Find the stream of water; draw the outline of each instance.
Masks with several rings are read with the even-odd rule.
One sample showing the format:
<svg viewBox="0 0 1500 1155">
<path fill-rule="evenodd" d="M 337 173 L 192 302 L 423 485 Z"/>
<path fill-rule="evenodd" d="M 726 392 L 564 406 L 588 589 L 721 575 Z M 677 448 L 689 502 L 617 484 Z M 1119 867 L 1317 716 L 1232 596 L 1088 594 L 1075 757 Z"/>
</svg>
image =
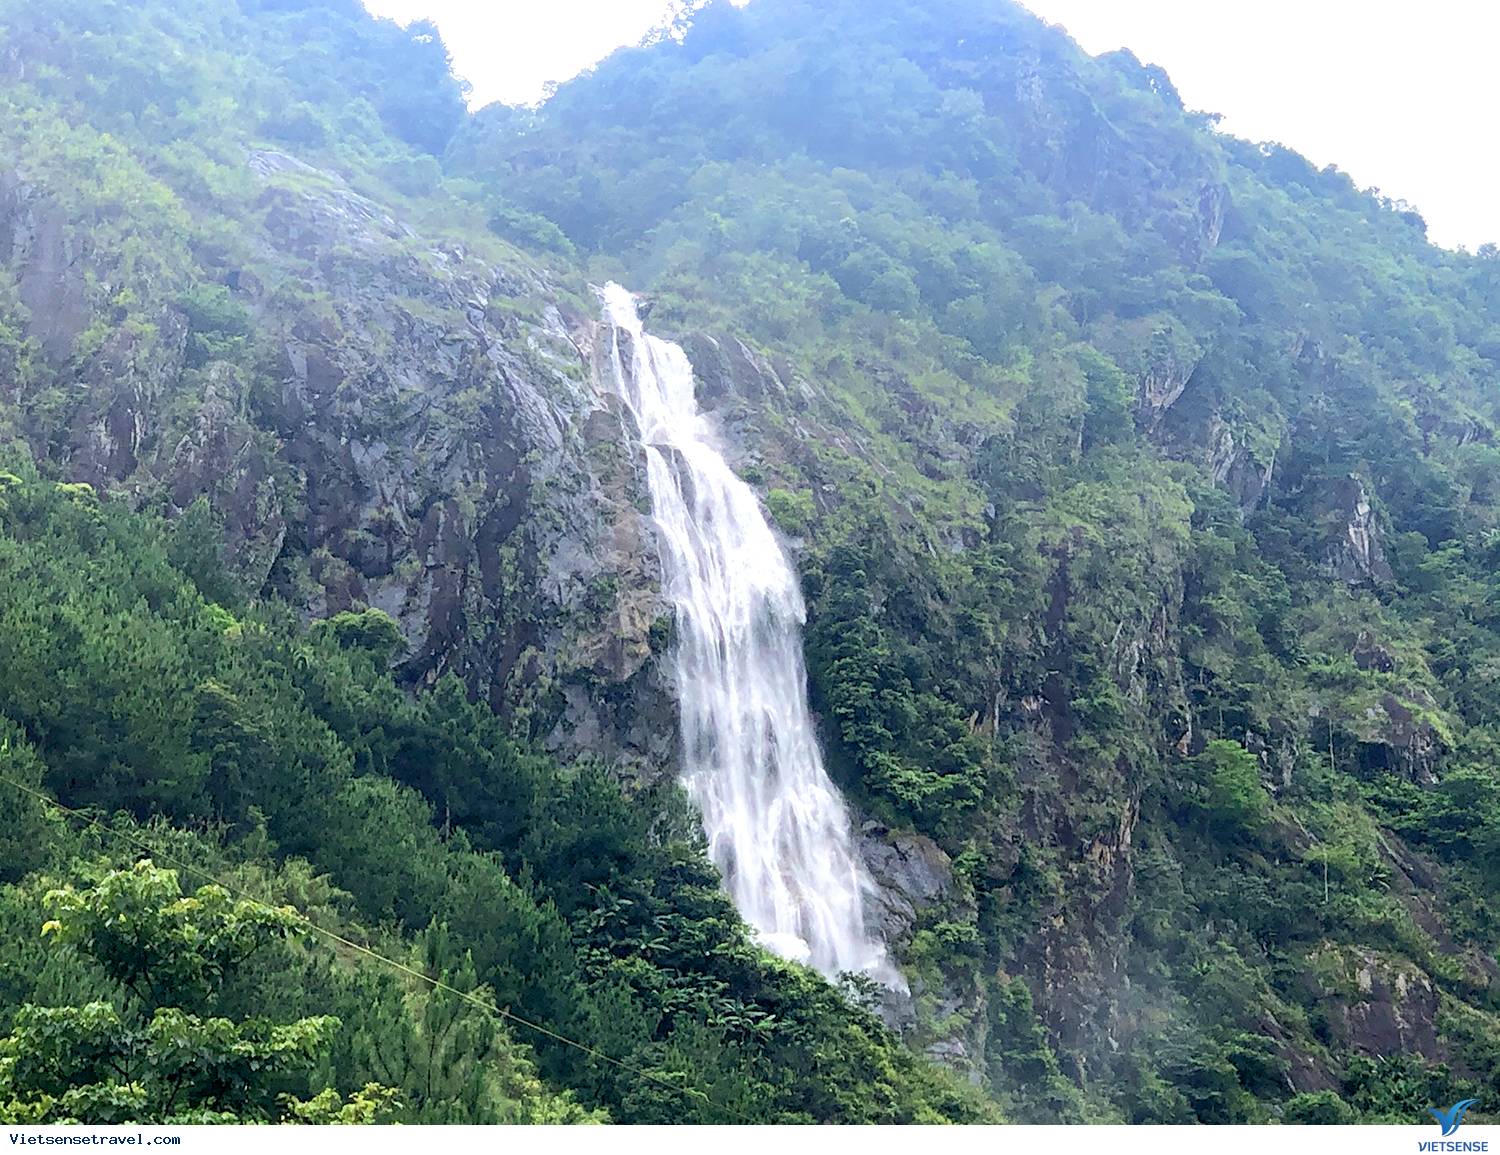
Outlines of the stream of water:
<svg viewBox="0 0 1500 1155">
<path fill-rule="evenodd" d="M 632 294 L 614 283 L 603 289 L 606 320 L 611 324 L 613 383 L 636 419 L 645 451 L 665 595 L 676 610 L 673 655 L 680 710 L 686 787 L 701 812 L 710 852 L 738 909 L 767 947 L 832 977 L 847 971 L 866 973 L 889 985 L 901 985 L 882 944 L 866 925 L 865 907 L 872 885 L 857 856 L 849 813 L 825 770 L 807 701 L 802 642 L 805 608 L 796 574 L 753 491 L 729 467 L 695 401 L 693 368 L 681 347 L 645 333 Z"/>
</svg>

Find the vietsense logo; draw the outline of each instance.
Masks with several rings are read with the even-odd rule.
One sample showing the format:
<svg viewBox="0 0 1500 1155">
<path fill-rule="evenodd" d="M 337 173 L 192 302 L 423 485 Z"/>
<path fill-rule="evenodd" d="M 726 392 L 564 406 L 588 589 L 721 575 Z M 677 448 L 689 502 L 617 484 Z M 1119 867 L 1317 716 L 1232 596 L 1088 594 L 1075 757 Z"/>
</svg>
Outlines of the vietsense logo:
<svg viewBox="0 0 1500 1155">
<path fill-rule="evenodd" d="M 1446 1111 L 1441 1111 L 1436 1108 L 1428 1108 L 1428 1112 L 1435 1118 L 1442 1128 L 1442 1137 L 1448 1137 L 1455 1133 L 1460 1127 L 1465 1116 L 1470 1108 L 1477 1104 L 1478 1100 L 1474 1099 L 1466 1099 L 1458 1102 Z"/>
<path fill-rule="evenodd" d="M 1444 1141 L 1457 1132 L 1470 1108 L 1477 1104 L 1477 1099 L 1466 1099 L 1460 1101 L 1445 1111 L 1437 1108 L 1427 1108 L 1429 1112 L 1441 1127 L 1443 1140 L 1418 1142 L 1418 1152 L 1488 1152 L 1488 1140 L 1466 1141 Z"/>
</svg>

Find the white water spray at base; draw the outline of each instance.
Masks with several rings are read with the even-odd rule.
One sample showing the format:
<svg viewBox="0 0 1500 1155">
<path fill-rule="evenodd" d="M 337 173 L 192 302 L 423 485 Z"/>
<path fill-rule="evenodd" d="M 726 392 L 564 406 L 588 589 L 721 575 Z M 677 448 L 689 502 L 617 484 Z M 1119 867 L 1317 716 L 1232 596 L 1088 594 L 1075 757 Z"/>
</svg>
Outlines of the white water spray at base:
<svg viewBox="0 0 1500 1155">
<path fill-rule="evenodd" d="M 905 987 L 880 942 L 865 926 L 865 899 L 873 886 L 856 856 L 849 815 L 823 764 L 807 702 L 800 634 L 806 611 L 795 574 L 751 489 L 735 475 L 717 448 L 695 401 L 692 366 L 681 347 L 645 334 L 631 293 L 613 283 L 603 290 L 606 319 L 613 328 L 611 353 L 614 384 L 636 419 L 645 451 L 666 596 L 675 608 L 674 664 L 679 696 L 686 787 L 702 814 L 709 850 L 738 909 L 766 947 L 833 977 L 842 972 L 865 973 L 893 987 Z"/>
</svg>

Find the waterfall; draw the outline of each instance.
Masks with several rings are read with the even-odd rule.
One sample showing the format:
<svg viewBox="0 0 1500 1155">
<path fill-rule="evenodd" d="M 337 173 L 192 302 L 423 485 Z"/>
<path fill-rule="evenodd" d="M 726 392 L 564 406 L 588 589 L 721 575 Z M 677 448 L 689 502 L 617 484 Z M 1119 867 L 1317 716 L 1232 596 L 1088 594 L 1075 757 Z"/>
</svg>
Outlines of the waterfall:
<svg viewBox="0 0 1500 1155">
<path fill-rule="evenodd" d="M 849 815 L 823 764 L 807 702 L 801 635 L 806 613 L 797 578 L 753 492 L 728 466 L 695 402 L 692 366 L 681 347 L 645 334 L 632 294 L 613 282 L 603 290 L 606 319 L 612 327 L 611 367 L 616 388 L 640 427 L 663 575 L 663 592 L 675 609 L 674 663 L 682 730 L 685 786 L 701 812 L 710 853 L 736 906 L 765 947 L 833 976 L 846 971 L 866 973 L 892 986 L 903 985 L 878 939 L 865 926 L 865 899 L 872 885 L 856 855 Z"/>
</svg>

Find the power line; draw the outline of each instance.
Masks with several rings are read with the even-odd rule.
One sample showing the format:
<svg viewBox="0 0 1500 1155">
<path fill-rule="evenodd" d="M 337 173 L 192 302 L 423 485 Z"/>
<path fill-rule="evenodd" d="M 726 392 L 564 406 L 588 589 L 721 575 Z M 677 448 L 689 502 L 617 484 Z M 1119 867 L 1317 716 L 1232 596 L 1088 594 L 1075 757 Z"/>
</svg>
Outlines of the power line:
<svg viewBox="0 0 1500 1155">
<path fill-rule="evenodd" d="M 323 927 L 294 907 L 286 906 L 300 923 L 313 932 L 352 951 L 385 964 L 395 970 L 457 997 L 487 1013 L 570 1047 L 646 1081 L 680 1094 L 695 1096 L 705 1104 L 747 1123 L 760 1122 L 734 1108 L 714 1102 L 702 1088 L 677 1085 L 639 1066 L 613 1057 L 587 1044 L 478 998 L 428 974 Z M 0 774 L 0 780 L 41 803 L 93 827 L 108 836 L 116 837 L 185 872 L 219 886 L 236 897 L 265 906 L 273 905 L 241 888 L 224 882 L 208 871 L 161 852 L 140 836 L 107 825 L 91 814 L 68 807 L 42 791 Z"/>
</svg>

